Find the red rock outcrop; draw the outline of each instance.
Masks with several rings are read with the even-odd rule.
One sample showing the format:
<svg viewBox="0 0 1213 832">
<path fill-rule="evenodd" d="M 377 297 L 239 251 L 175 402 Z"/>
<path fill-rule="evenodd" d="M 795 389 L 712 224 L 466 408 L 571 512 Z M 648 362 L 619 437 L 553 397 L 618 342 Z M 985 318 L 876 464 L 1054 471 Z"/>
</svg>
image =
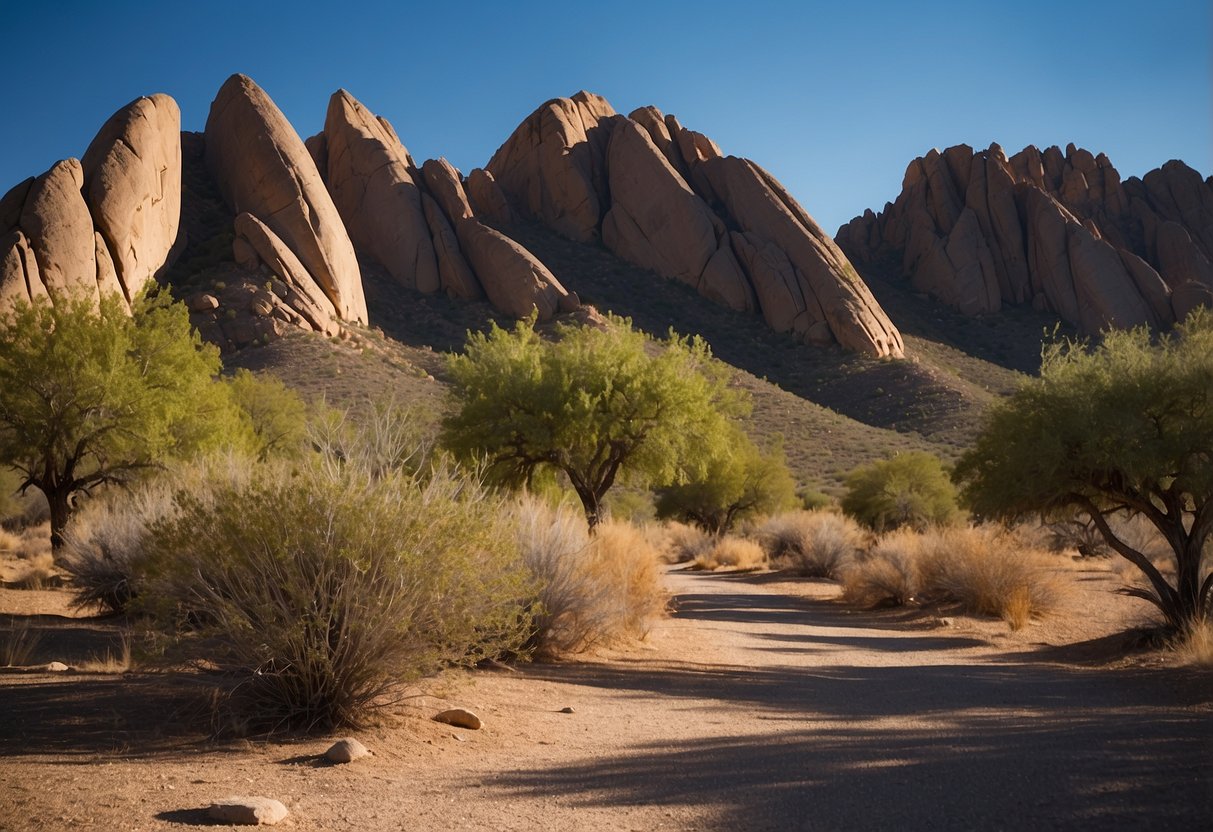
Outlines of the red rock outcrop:
<svg viewBox="0 0 1213 832">
<path fill-rule="evenodd" d="M 330 99 L 323 133 L 310 139 L 312 156 L 325 162 L 325 181 L 354 245 L 374 257 L 396 279 L 405 285 L 427 293 L 440 289 L 439 267 L 421 200 L 422 191 L 414 177 L 411 158 L 395 133 L 345 90 L 338 90 Z"/>
<path fill-rule="evenodd" d="M 770 174 L 747 160 L 725 156 L 714 142 L 650 106 L 623 117 L 599 96 L 581 92 L 570 98 L 547 101 L 524 121 L 486 167 L 515 209 L 580 242 L 600 240 L 623 259 L 694 286 L 704 296 L 738 311 L 760 311 L 771 326 L 816 344 L 836 343 L 874 357 L 903 355 L 902 338 L 840 250 Z"/>
<path fill-rule="evenodd" d="M 248 213 L 265 224 L 294 254 L 333 305 L 340 319 L 366 323 L 367 313 L 360 272 L 353 245 L 311 155 L 293 128 L 265 92 L 246 76 L 234 75 L 224 83 L 212 104 L 205 131 L 206 161 L 228 205 L 238 214 Z"/>
<path fill-rule="evenodd" d="M 1183 315 L 1204 295 L 1189 287 L 1178 302 L 1171 296 L 1180 286 L 1213 286 L 1213 182 L 1175 160 L 1139 179 L 1122 180 L 1108 158 L 1071 145 L 1042 151 L 1030 146 L 1008 159 L 997 144 L 977 153 L 964 144 L 914 160 L 907 169 L 900 195 L 879 214 L 869 211 L 840 228 L 836 241 L 856 263 L 895 262 L 916 287 L 968 314 L 995 313 L 1005 304 L 1030 303 L 1087 332 L 1146 324 L 1164 327 Z"/>
<path fill-rule="evenodd" d="M 158 94 L 138 99 L 114 114 L 103 126 L 81 159 L 85 183 L 84 192 L 96 230 L 105 243 L 98 246 L 98 265 L 112 258 L 112 271 L 128 302 L 165 266 L 178 235 L 181 209 L 181 167 L 180 113 L 176 102 L 167 95 Z"/>
</svg>

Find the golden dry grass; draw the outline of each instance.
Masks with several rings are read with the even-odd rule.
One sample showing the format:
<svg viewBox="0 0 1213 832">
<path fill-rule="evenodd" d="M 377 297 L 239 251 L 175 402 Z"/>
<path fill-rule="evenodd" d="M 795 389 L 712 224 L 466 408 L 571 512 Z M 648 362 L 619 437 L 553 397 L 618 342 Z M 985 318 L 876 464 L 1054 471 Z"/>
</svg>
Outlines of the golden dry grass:
<svg viewBox="0 0 1213 832">
<path fill-rule="evenodd" d="M 849 562 L 841 571 L 844 602 L 861 606 L 900 606 L 914 601 L 920 589 L 919 554 L 923 535 L 911 529 L 901 529 L 886 534 L 875 542 L 872 547 Z"/>
<path fill-rule="evenodd" d="M 1181 660 L 1186 664 L 1199 667 L 1213 667 L 1213 621 L 1206 621 L 1192 625 L 1175 640 L 1174 645 L 1175 651 Z"/>
<path fill-rule="evenodd" d="M 1047 614 L 1058 606 L 1062 588 L 1050 567 L 1050 557 L 1005 529 L 989 526 L 931 530 L 922 535 L 918 557 L 922 593 L 932 598 L 959 602 L 966 611 L 976 614 L 1002 617 L 1014 629 L 1019 629 L 1032 618 Z"/>
<path fill-rule="evenodd" d="M 754 541 L 732 536 L 725 536 L 714 541 L 712 545 L 704 550 L 694 558 L 692 565 L 694 569 L 709 570 L 726 569 L 747 570 L 760 568 L 766 565 L 767 561 L 766 551 Z"/>
<path fill-rule="evenodd" d="M 757 536 L 762 542 L 773 564 L 790 569 L 806 576 L 830 578 L 840 576 L 848 563 L 855 558 L 863 545 L 865 536 L 858 524 L 850 518 L 835 512 L 820 510 L 791 512 L 770 518 L 757 529 Z"/>
<path fill-rule="evenodd" d="M 667 563 L 682 563 L 692 561 L 705 552 L 714 544 L 713 537 L 697 527 L 675 521 L 668 521 L 653 532 L 653 541 L 663 561 Z"/>
</svg>

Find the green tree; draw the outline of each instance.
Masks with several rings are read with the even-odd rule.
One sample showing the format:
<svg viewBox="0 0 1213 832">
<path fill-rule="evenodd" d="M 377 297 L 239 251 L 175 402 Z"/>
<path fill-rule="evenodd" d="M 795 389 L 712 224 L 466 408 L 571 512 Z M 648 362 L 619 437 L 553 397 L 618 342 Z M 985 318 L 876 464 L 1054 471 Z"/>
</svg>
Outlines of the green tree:
<svg viewBox="0 0 1213 832">
<path fill-rule="evenodd" d="M 781 443 L 764 453 L 756 446 L 739 426 L 730 423 L 725 439 L 707 448 L 707 457 L 699 475 L 657 490 L 657 516 L 664 518 L 674 517 L 697 525 L 713 535 L 726 534 L 738 520 L 761 513 L 773 513 L 796 505 L 795 483 L 787 468 Z"/>
<path fill-rule="evenodd" d="M 0 462 L 20 472 L 22 489 L 39 488 L 49 501 L 53 550 L 59 551 L 76 496 L 107 483 L 121 483 L 156 465 L 159 460 L 219 445 L 222 441 L 247 442 L 242 423 L 224 386 L 213 382 L 220 366 L 217 348 L 203 344 L 190 328 L 187 309 L 165 297 L 137 299 L 130 314 L 116 296 L 102 299 L 99 305 L 86 299 L 61 299 L 54 305 L 44 301 L 17 304 L 0 318 Z"/>
<path fill-rule="evenodd" d="M 881 532 L 904 526 L 921 529 L 933 524 L 942 524 L 951 521 L 957 513 L 956 490 L 939 459 L 927 452 L 914 451 L 896 454 L 889 458 L 856 468 L 847 477 L 847 491 L 839 503 L 844 512 L 875 531 Z"/>
<path fill-rule="evenodd" d="M 308 408 L 299 395 L 280 380 L 268 375 L 256 375 L 245 369 L 239 369 L 228 381 L 229 391 L 233 401 L 247 418 L 252 440 L 252 451 L 261 462 L 273 456 L 298 456 L 308 443 Z"/>
<path fill-rule="evenodd" d="M 982 516 L 1012 518 L 1030 515 L 1063 516 L 1076 510 L 1089 516 L 1109 546 L 1143 572 L 1151 588 L 1127 590 L 1157 605 L 1169 626 L 1179 629 L 1209 616 L 1213 576 L 1201 567 L 1213 525 L 1213 314 L 1200 309 L 1155 344 L 1146 329 L 1107 333 L 1097 347 L 1067 341 L 1046 347 L 1040 377 L 1025 382 L 1015 394 L 993 409 L 974 448 L 963 456 L 954 474 L 971 509 Z M 1146 555 L 1118 534 L 1108 518 L 1119 512 L 1144 516 L 1168 543 L 1174 558 L 1176 577 L 1172 584 Z"/>
<path fill-rule="evenodd" d="M 486 334 L 470 334 L 464 354 L 453 356 L 449 362 L 457 408 L 444 422 L 443 443 L 463 460 L 484 460 L 489 476 L 501 483 L 523 485 L 546 472 L 562 472 L 579 498 L 591 528 L 601 519 L 603 498 L 623 472 L 634 482 L 667 484 L 695 471 L 702 463 L 694 452 L 718 440 L 727 424 L 724 413 L 738 410 L 740 399 L 726 388 L 726 375 L 702 339 L 672 336 L 650 354 L 643 334 L 632 329 L 630 321 L 611 317 L 604 328 L 571 326 L 558 327 L 554 341 L 539 338 L 532 320 L 519 322 L 512 331 L 494 327 Z"/>
</svg>

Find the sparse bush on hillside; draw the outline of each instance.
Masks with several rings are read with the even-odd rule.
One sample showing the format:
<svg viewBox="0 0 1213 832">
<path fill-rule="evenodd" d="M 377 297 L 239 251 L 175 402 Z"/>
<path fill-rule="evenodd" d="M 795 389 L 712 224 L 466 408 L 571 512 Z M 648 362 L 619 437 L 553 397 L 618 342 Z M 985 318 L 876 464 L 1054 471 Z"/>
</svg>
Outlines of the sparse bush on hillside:
<svg viewBox="0 0 1213 832">
<path fill-rule="evenodd" d="M 553 508 L 533 498 L 524 498 L 516 509 L 519 546 L 523 561 L 535 576 L 537 597 L 534 612 L 534 631 L 531 642 L 540 654 L 552 657 L 573 654 L 625 637 L 643 637 L 652 622 L 664 609 L 666 601 L 660 578 L 657 553 L 636 527 L 613 521 L 603 522 L 591 538 L 584 516 L 566 506 Z"/>
<path fill-rule="evenodd" d="M 918 542 L 918 567 L 922 594 L 934 600 L 958 601 L 967 612 L 1002 617 L 1015 629 L 1020 629 L 1030 618 L 1048 613 L 1058 604 L 1060 587 L 1050 571 L 1047 556 L 1026 546 L 1015 535 L 999 527 L 981 526 L 932 530 L 923 534 Z"/>
<path fill-rule="evenodd" d="M 727 569 L 747 570 L 761 568 L 767 564 L 767 556 L 763 547 L 754 541 L 732 536 L 710 538 L 711 544 L 693 559 L 693 568 L 707 570 Z"/>
<path fill-rule="evenodd" d="M 301 397 L 279 380 L 270 375 L 256 375 L 241 368 L 227 382 L 231 397 L 248 422 L 251 435 L 252 454 L 262 461 L 274 456 L 297 458 L 306 451 L 308 436 L 308 410 Z"/>
<path fill-rule="evenodd" d="M 378 400 L 368 408 L 356 412 L 321 405 L 307 423 L 307 433 L 313 447 L 320 455 L 324 464 L 334 469 L 349 465 L 375 477 L 382 477 L 392 473 L 419 474 L 432 462 L 433 438 L 427 435 L 423 426 L 428 420 L 420 417 L 414 409 L 393 399 Z"/>
<path fill-rule="evenodd" d="M 851 518 L 828 511 L 793 512 L 770 518 L 759 528 L 757 533 L 774 564 L 784 566 L 809 577 L 837 578 L 848 562 L 854 558 L 864 542 L 863 532 Z"/>
<path fill-rule="evenodd" d="M 939 459 L 927 452 L 906 452 L 855 469 L 847 478 L 847 492 L 841 500 L 842 510 L 872 530 L 882 533 L 905 525 L 922 531 L 926 526 L 950 523 L 957 515 L 956 491 Z"/>
<path fill-rule="evenodd" d="M 518 602 L 530 594 L 530 578 L 518 555 L 515 536 L 500 501 L 463 476 L 440 469 L 424 481 L 395 472 L 376 478 L 353 466 L 259 466 L 252 477 L 219 477 L 201 492 L 178 493 L 176 515 L 151 525 L 147 546 L 151 569 L 141 605 L 174 640 L 170 654 L 201 659 L 238 681 L 231 698 L 253 727 L 319 729 L 356 723 L 394 685 L 451 664 L 465 663 L 519 649 L 531 627 Z"/>
</svg>

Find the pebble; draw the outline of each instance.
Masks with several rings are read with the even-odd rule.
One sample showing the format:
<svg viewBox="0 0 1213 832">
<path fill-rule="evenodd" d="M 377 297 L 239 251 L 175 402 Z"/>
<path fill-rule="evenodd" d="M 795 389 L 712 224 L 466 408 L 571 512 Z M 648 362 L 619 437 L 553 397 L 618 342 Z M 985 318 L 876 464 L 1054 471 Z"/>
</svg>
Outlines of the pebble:
<svg viewBox="0 0 1213 832">
<path fill-rule="evenodd" d="M 571 706 L 567 706 L 561 709 L 560 709 L 559 713 L 564 714 L 572 714 L 576 712 Z"/>
<path fill-rule="evenodd" d="M 46 670 L 50 672 L 65 672 L 69 670 L 69 666 L 64 663 L 57 661 L 53 661 L 46 665 Z"/>
<path fill-rule="evenodd" d="M 289 812 L 281 802 L 270 798 L 256 797 L 229 797 L 211 804 L 208 810 L 208 818 L 224 823 L 239 825 L 274 825 L 286 818 Z"/>
</svg>

